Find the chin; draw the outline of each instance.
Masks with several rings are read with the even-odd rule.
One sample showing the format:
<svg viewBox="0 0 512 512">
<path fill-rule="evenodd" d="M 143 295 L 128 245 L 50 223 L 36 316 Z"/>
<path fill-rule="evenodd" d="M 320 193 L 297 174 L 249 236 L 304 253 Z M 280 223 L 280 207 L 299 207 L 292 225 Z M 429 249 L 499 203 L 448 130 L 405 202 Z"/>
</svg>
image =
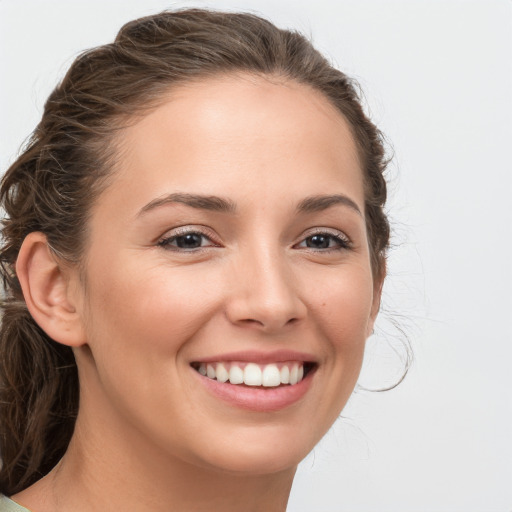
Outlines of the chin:
<svg viewBox="0 0 512 512">
<path fill-rule="evenodd" d="M 295 471 L 296 467 L 311 451 L 318 440 L 307 439 L 289 427 L 285 433 L 270 435 L 269 429 L 258 429 L 253 429 L 252 435 L 236 434 L 229 436 L 223 441 L 219 439 L 207 450 L 202 453 L 203 464 L 210 468 L 215 468 L 220 471 L 243 475 L 260 475 L 276 473 L 290 470 Z"/>
<path fill-rule="evenodd" d="M 243 453 L 236 453 L 218 458 L 214 461 L 208 461 L 210 466 L 222 472 L 244 476 L 272 474 L 287 471 L 294 471 L 300 462 L 307 454 L 287 453 L 282 453 L 279 451 L 256 450 Z"/>
</svg>

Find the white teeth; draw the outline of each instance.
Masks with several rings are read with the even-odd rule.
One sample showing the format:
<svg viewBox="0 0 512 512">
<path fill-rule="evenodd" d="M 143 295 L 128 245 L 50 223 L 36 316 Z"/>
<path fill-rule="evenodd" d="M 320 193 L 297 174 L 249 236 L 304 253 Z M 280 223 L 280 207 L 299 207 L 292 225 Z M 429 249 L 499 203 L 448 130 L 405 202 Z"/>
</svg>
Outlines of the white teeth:
<svg viewBox="0 0 512 512">
<path fill-rule="evenodd" d="M 254 387 L 277 387 L 283 384 L 295 385 L 304 378 L 304 365 L 297 362 L 277 363 L 261 365 L 254 363 L 221 362 L 217 363 L 201 363 L 196 369 L 202 375 L 211 379 L 215 379 L 222 383 L 229 382 L 236 385 L 241 384 Z"/>
<path fill-rule="evenodd" d="M 253 363 L 246 364 L 244 371 L 244 383 L 249 386 L 262 386 L 262 372 L 259 366 Z"/>
<path fill-rule="evenodd" d="M 294 364 L 290 372 L 290 384 L 293 385 L 297 383 L 298 381 L 298 365 L 296 364 Z"/>
<path fill-rule="evenodd" d="M 223 382 L 227 382 L 229 378 L 229 374 L 225 367 L 222 363 L 218 363 L 216 369 L 216 377 L 218 381 Z"/>
<path fill-rule="evenodd" d="M 231 384 L 242 384 L 244 381 L 244 371 L 236 365 L 232 365 L 229 372 L 229 380 Z"/>
<path fill-rule="evenodd" d="M 206 371 L 207 369 L 207 374 L 208 378 L 213 379 L 216 377 L 216 374 L 214 366 L 210 364 L 207 364 Z"/>
<path fill-rule="evenodd" d="M 279 369 L 276 365 L 270 364 L 271 365 L 266 365 L 262 373 L 262 385 L 265 387 L 275 387 L 281 385 L 281 378 Z"/>
</svg>

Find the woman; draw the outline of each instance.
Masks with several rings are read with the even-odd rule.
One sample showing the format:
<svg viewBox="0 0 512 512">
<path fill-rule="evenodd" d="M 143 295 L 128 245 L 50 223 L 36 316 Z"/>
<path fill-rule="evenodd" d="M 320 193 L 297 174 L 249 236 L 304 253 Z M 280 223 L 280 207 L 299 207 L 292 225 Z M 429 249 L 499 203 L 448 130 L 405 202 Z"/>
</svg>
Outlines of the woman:
<svg viewBox="0 0 512 512">
<path fill-rule="evenodd" d="M 114 43 L 83 53 L 48 99 L 42 119 L 25 151 L 6 173 L 0 193 L 6 213 L 2 262 L 6 294 L 1 335 L 2 367 L 1 416 L 3 465 L 0 476 L 3 510 L 59 511 L 130 510 L 285 510 L 296 467 L 336 420 L 354 388 L 361 366 L 365 343 L 378 313 L 389 234 L 385 213 L 384 153 L 380 133 L 365 116 L 349 78 L 333 68 L 301 35 L 278 28 L 254 15 L 186 10 L 147 17 L 124 25 Z"/>
</svg>

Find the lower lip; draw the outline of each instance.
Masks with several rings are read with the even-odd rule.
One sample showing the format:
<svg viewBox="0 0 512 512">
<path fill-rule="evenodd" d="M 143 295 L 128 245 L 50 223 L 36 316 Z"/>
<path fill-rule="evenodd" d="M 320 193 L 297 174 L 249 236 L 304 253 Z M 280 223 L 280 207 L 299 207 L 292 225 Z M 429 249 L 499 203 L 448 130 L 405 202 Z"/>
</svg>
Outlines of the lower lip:
<svg viewBox="0 0 512 512">
<path fill-rule="evenodd" d="M 224 383 L 203 376 L 195 370 L 193 370 L 204 386 L 213 394 L 229 404 L 243 409 L 260 412 L 271 412 L 281 410 L 294 404 L 304 397 L 310 387 L 314 373 L 313 371 L 309 372 L 300 382 L 294 385 L 288 385 L 272 388 L 253 387 L 241 385 L 233 385 L 228 382 Z"/>
</svg>

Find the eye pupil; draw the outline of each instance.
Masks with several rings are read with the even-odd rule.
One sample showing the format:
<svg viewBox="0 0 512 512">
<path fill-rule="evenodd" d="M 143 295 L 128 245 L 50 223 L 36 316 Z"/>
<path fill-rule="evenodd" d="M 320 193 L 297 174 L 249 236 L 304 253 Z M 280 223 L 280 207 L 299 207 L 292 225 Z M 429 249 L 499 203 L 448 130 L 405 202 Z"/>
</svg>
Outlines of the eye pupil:
<svg viewBox="0 0 512 512">
<path fill-rule="evenodd" d="M 306 242 L 307 247 L 309 247 L 319 249 L 328 248 L 329 246 L 330 241 L 330 237 L 323 235 L 314 235 L 310 237 L 309 236 Z"/>
<path fill-rule="evenodd" d="M 184 235 L 176 237 L 176 243 L 177 247 L 187 249 L 196 248 L 201 247 L 202 235 L 195 233 L 191 233 Z"/>
</svg>

